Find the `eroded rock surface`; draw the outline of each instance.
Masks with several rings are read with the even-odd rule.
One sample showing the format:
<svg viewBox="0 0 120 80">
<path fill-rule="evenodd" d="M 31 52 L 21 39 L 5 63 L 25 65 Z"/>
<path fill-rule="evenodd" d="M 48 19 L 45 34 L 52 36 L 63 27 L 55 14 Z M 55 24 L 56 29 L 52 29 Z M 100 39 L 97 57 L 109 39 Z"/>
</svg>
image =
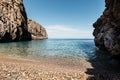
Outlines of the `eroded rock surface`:
<svg viewBox="0 0 120 80">
<path fill-rule="evenodd" d="M 14 41 L 29 40 L 31 39 L 31 36 L 29 32 L 28 33 L 27 24 L 27 17 L 24 6 L 22 0 L 0 0 L 0 42 L 5 42 Z"/>
<path fill-rule="evenodd" d="M 28 31 L 31 33 L 32 39 L 44 39 L 48 38 L 47 33 L 44 27 L 34 21 L 30 19 L 28 19 Z"/>
<path fill-rule="evenodd" d="M 30 20 L 30 19 L 28 20 L 26 12 L 23 4 L 23 0 L 0 0 L 0 42 L 4 42 L 19 41 L 25 40 L 38 39 L 43 39 L 47 38 L 47 34 L 45 28 L 44 28 L 40 25 L 34 21 Z"/>
<path fill-rule="evenodd" d="M 95 43 L 97 47 L 101 50 L 105 50 L 112 54 L 113 55 L 120 55 L 120 0 L 105 0 L 106 6 L 105 10 L 104 11 L 102 16 L 101 14 L 101 16 L 93 25 L 95 29 L 94 28 L 94 32 L 93 34 L 95 37 Z"/>
</svg>

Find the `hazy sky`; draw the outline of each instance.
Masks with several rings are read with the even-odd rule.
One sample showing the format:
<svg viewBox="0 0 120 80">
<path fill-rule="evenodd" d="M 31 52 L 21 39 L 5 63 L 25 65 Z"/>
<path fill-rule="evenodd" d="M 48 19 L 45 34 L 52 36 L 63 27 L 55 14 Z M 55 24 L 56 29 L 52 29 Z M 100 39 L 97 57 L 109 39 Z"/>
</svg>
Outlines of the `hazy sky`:
<svg viewBox="0 0 120 80">
<path fill-rule="evenodd" d="M 23 0 L 24 2 L 25 7 L 27 12 L 28 17 L 34 20 L 42 25 L 46 28 L 48 35 L 49 38 L 93 38 L 92 34 L 93 30 L 92 24 L 97 20 L 102 13 L 105 7 L 104 0 Z"/>
</svg>

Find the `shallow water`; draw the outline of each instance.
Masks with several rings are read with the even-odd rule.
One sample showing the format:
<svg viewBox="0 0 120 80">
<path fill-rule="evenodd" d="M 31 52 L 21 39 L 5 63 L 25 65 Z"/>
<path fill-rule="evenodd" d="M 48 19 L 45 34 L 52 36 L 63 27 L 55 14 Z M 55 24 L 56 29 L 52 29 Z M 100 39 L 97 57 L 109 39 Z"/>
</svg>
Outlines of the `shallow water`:
<svg viewBox="0 0 120 80">
<path fill-rule="evenodd" d="M 87 59 L 91 59 L 95 57 L 95 53 L 94 53 L 96 49 L 95 44 L 94 46 L 94 41 L 91 39 L 48 39 L 44 40 L 36 40 L 21 42 L 4 43 L 0 43 L 0 54 L 10 55 L 23 57 L 34 58 L 46 57 L 61 58 L 78 58 Z"/>
</svg>

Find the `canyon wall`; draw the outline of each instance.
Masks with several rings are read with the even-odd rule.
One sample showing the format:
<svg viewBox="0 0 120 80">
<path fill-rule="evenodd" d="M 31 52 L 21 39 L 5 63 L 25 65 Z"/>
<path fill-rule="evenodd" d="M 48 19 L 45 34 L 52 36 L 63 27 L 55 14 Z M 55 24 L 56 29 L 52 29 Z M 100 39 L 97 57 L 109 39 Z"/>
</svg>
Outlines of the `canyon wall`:
<svg viewBox="0 0 120 80">
<path fill-rule="evenodd" d="M 105 0 L 105 5 L 106 3 L 105 7 L 106 7 L 103 13 L 100 17 L 93 25 L 95 29 L 94 30 L 93 34 L 95 37 L 94 42 L 95 40 L 95 45 L 101 50 L 107 51 L 112 55 L 120 55 L 120 0 Z"/>
<path fill-rule="evenodd" d="M 36 38 L 35 36 L 43 36 L 47 35 L 46 31 L 45 30 L 42 26 L 42 30 L 41 28 L 40 30 L 41 26 L 35 25 L 34 26 L 33 22 L 28 20 L 26 12 L 23 4 L 23 0 L 0 0 L 0 42 L 4 42 L 19 41 L 27 40 L 36 39 Z M 41 37 L 42 38 L 37 38 L 38 39 L 45 39 Z M 28 26 L 29 24 L 29 28 L 28 30 Z M 35 30 L 38 32 L 34 33 L 36 31 Z M 33 35 L 33 33 L 36 34 L 34 35 Z M 31 31 L 32 29 L 34 31 Z M 35 37 L 34 39 L 33 36 Z M 41 29 L 42 31 L 40 31 Z M 45 32 L 43 32 L 44 30 Z M 33 32 L 31 33 L 29 32 Z M 41 34 L 39 33 L 41 32 Z"/>
<path fill-rule="evenodd" d="M 27 17 L 24 6 L 22 0 L 0 0 L 0 42 L 4 42 L 17 41 L 26 40 L 30 40 L 31 38 L 30 32 L 29 34 L 27 27 L 28 29 L 27 24 Z"/>
</svg>

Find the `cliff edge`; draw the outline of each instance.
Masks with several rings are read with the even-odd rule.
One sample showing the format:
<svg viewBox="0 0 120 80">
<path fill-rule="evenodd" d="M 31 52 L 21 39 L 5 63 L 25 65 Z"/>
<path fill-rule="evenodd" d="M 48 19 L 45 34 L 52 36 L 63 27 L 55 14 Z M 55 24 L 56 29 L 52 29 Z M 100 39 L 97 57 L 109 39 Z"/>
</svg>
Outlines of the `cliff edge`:
<svg viewBox="0 0 120 80">
<path fill-rule="evenodd" d="M 28 30 L 31 34 L 32 39 L 37 40 L 35 39 L 39 40 L 42 39 L 47 39 L 48 37 L 47 33 L 44 27 L 31 19 L 28 19 Z"/>
<path fill-rule="evenodd" d="M 31 36 L 29 32 L 28 33 L 27 24 L 27 17 L 24 6 L 22 0 L 0 0 L 0 42 L 4 42 L 17 41 L 26 40 L 30 40 L 31 38 Z"/>
<path fill-rule="evenodd" d="M 105 0 L 106 5 L 105 5 L 106 7 L 103 13 L 103 15 L 101 15 L 99 19 L 93 24 L 94 28 L 95 28 L 93 34 L 95 37 L 94 42 L 95 40 L 95 45 L 101 50 L 105 50 L 112 54 L 113 55 L 120 55 L 120 0 Z"/>
<path fill-rule="evenodd" d="M 41 35 L 44 36 L 44 33 L 45 33 L 46 36 L 47 34 L 46 32 L 45 29 L 43 29 L 43 26 L 42 29 L 39 29 L 39 27 L 41 28 L 41 26 L 38 26 L 38 25 L 37 26 L 32 24 L 32 21 L 27 20 L 28 18 L 27 18 L 27 15 L 23 4 L 23 0 L 0 0 L 0 42 L 23 41 L 23 40 L 31 40 L 31 39 L 36 39 L 36 36 L 41 36 Z M 30 31 L 35 29 L 37 31 L 37 33 L 34 33 L 35 31 Z M 41 37 L 41 38 L 39 38 L 37 37 L 37 39 L 45 39 Z M 42 34 L 39 34 L 39 32 L 42 32 Z M 33 35 L 33 33 L 36 35 Z M 44 30 L 45 32 L 43 32 Z M 35 37 L 33 38 L 33 36 Z M 39 31 L 42 30 L 42 31 Z M 32 38 L 31 38 L 32 35 Z M 28 30 L 30 30 L 28 31 Z M 29 29 L 28 29 L 29 28 Z M 31 33 L 30 33 L 31 32 Z"/>
</svg>

